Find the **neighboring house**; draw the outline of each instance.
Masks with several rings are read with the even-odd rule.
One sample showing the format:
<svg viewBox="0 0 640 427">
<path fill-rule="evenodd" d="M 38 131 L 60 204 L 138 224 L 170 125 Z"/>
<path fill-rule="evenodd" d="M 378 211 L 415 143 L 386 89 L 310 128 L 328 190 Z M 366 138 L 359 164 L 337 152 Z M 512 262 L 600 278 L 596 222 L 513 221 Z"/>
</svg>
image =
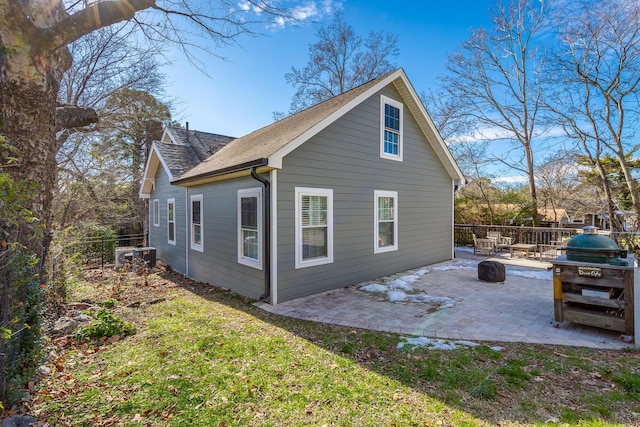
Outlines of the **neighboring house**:
<svg viewBox="0 0 640 427">
<path fill-rule="evenodd" d="M 566 209 L 560 208 L 550 208 L 546 209 L 538 209 L 540 216 L 541 225 L 544 225 L 552 227 L 557 227 L 561 228 L 566 226 L 572 222 L 572 221 L 567 212 Z"/>
<path fill-rule="evenodd" d="M 583 215 L 584 220 L 584 224 L 596 226 L 601 230 L 611 230 L 612 226 L 609 214 L 607 213 L 587 213 Z M 632 211 L 616 209 L 614 213 L 619 223 L 622 224 L 622 230 L 630 232 L 637 229 L 636 213 Z"/>
<path fill-rule="evenodd" d="M 175 270 L 197 280 L 224 287 L 251 298 L 269 300 L 272 304 L 447 260 L 453 258 L 453 192 L 463 181 L 463 176 L 426 112 L 403 70 L 399 69 L 345 93 L 237 139 L 171 127 L 166 127 L 162 140 L 154 143 L 150 151 L 140 192 L 141 197 L 150 199 L 149 245 L 156 248 L 158 259 Z"/>
</svg>

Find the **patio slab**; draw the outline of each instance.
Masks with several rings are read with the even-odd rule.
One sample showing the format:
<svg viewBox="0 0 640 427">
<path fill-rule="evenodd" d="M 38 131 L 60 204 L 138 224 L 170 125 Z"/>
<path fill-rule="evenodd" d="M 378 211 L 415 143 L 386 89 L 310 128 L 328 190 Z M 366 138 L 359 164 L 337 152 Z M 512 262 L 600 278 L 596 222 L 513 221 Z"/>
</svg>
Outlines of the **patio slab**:
<svg viewBox="0 0 640 427">
<path fill-rule="evenodd" d="M 632 348 L 632 344 L 624 342 L 619 333 L 567 322 L 559 324 L 553 320 L 553 292 L 551 264 L 528 260 L 507 259 L 501 253 L 491 258 L 474 256 L 472 252 L 462 249 L 456 251 L 455 260 L 352 286 L 281 303 L 274 306 L 261 302 L 255 304 L 263 310 L 283 316 L 357 328 L 436 338 L 482 341 L 521 342 L 578 346 L 607 349 Z M 506 281 L 500 285 L 477 280 L 477 262 L 487 259 L 497 260 L 506 264 Z M 366 284 L 380 284 L 387 292 L 369 292 L 362 289 Z M 440 302 L 434 303 L 430 297 L 444 297 Z M 426 302 L 409 302 L 418 300 Z"/>
</svg>

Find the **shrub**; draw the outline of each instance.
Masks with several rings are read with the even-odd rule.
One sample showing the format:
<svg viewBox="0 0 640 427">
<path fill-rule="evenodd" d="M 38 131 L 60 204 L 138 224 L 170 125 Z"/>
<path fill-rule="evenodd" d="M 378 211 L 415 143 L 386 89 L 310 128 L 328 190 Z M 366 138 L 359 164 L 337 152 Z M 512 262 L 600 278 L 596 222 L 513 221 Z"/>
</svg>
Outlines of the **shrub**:
<svg viewBox="0 0 640 427">
<path fill-rule="evenodd" d="M 83 342 L 94 340 L 98 341 L 115 335 L 120 336 L 131 335 L 135 333 L 135 327 L 132 323 L 124 321 L 107 309 L 102 309 L 97 312 L 95 320 L 88 325 L 83 326 L 77 329 L 75 333 L 75 336 L 78 341 L 85 341 Z"/>
</svg>

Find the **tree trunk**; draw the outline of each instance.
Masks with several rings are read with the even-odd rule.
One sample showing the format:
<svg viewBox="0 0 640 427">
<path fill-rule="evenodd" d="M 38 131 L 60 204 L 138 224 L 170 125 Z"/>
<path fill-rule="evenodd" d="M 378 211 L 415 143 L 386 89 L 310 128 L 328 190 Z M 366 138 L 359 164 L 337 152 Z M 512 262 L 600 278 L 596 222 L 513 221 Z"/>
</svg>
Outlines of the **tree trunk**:
<svg viewBox="0 0 640 427">
<path fill-rule="evenodd" d="M 531 207 L 532 211 L 531 213 L 533 220 L 533 226 L 539 226 L 540 222 L 540 216 L 538 212 L 538 204 L 536 188 L 535 181 L 535 171 L 534 158 L 531 144 L 532 143 L 528 142 L 523 144 L 526 158 L 527 166 L 527 173 L 529 184 L 529 189 L 531 201 Z"/>
<path fill-rule="evenodd" d="M 51 207 L 57 172 L 56 166 L 55 119 L 57 88 L 57 82 L 50 76 L 46 76 L 46 82 L 3 79 L 0 94 L 0 134 L 6 138 L 6 142 L 17 149 L 15 152 L 0 151 L 0 161 L 6 163 L 10 157 L 16 157 L 18 161 L 6 169 L 15 182 L 22 181 L 28 182 L 31 187 L 31 206 L 26 206 L 38 220 L 33 224 L 23 226 L 32 238 L 22 241 L 30 252 L 41 257 L 45 248 L 45 238 L 32 235 L 34 226 L 44 226 L 46 234 L 50 230 L 51 220 Z"/>
<path fill-rule="evenodd" d="M 615 213 L 615 207 L 613 201 L 613 197 L 611 189 L 609 183 L 607 173 L 599 158 L 596 158 L 591 161 L 593 161 L 600 176 L 602 182 L 601 183 L 607 205 L 607 212 L 609 216 L 610 229 L 614 232 L 622 231 L 622 226 L 619 221 Z"/>
<path fill-rule="evenodd" d="M 56 161 L 55 124 L 57 81 L 52 72 L 58 62 L 42 57 L 35 59 L 25 55 L 17 59 L 17 66 L 0 52 L 0 97 L 0 135 L 4 136 L 6 144 L 16 148 L 15 152 L 0 147 L 0 164 L 16 184 L 25 183 L 29 186 L 25 194 L 20 194 L 20 207 L 29 210 L 30 214 L 12 214 L 10 218 L 0 218 L 0 235 L 10 246 L 14 243 L 23 247 L 15 249 L 20 253 L 31 254 L 38 264 L 35 271 L 22 259 L 22 264 L 0 263 L 0 285 L 2 289 L 2 317 L 0 326 L 13 330 L 17 328 L 27 328 L 28 334 L 21 334 L 8 343 L 3 344 L 4 356 L 0 361 L 0 370 L 5 373 L 27 363 L 36 343 L 33 337 L 39 334 L 38 318 L 33 316 L 33 311 L 39 310 L 39 303 L 35 303 L 38 284 L 44 282 L 44 270 L 47 249 L 50 242 L 51 208 L 57 173 Z M 5 378 L 0 378 L 0 399 L 6 399 Z M 11 353 L 25 358 L 18 361 L 6 358 Z M 4 200 L 9 203 L 15 200 Z"/>
</svg>

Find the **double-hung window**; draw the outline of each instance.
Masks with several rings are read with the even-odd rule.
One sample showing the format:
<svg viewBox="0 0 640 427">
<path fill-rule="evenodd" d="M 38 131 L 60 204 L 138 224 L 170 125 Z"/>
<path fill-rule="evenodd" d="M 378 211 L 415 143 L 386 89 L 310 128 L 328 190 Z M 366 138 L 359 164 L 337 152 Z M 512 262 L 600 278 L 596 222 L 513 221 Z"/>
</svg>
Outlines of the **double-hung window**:
<svg viewBox="0 0 640 427">
<path fill-rule="evenodd" d="M 296 187 L 295 192 L 295 219 L 296 225 L 295 236 L 296 240 L 295 257 L 295 267 L 300 268 L 325 264 L 333 262 L 333 189 L 306 188 Z"/>
<path fill-rule="evenodd" d="M 204 251 L 203 244 L 203 196 L 201 195 L 192 195 L 190 199 L 191 203 L 191 228 L 190 232 L 191 236 L 191 249 L 202 252 Z"/>
<path fill-rule="evenodd" d="M 175 199 L 167 199 L 167 240 L 169 244 L 175 245 L 176 241 L 175 214 Z"/>
<path fill-rule="evenodd" d="M 262 269 L 262 216 L 261 212 L 262 200 L 262 193 L 260 188 L 238 190 L 238 262 L 255 268 Z"/>
<path fill-rule="evenodd" d="M 152 221 L 154 226 L 160 226 L 160 216 L 159 199 L 154 199 L 152 203 Z"/>
<path fill-rule="evenodd" d="M 378 253 L 397 250 L 398 248 L 398 199 L 397 192 L 387 191 L 374 191 L 375 217 L 375 227 L 374 234 L 375 238 L 374 247 L 374 253 Z"/>
<path fill-rule="evenodd" d="M 380 157 L 398 161 L 402 161 L 403 153 L 403 104 L 385 96 L 381 96 L 381 134 Z"/>
</svg>

